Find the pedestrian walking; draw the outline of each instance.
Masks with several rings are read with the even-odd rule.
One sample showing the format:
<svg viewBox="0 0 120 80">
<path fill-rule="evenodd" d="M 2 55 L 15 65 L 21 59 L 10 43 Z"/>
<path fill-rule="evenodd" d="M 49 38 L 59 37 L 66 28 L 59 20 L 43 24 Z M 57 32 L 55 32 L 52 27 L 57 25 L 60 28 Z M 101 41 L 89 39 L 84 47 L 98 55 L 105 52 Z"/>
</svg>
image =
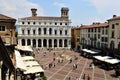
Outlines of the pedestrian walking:
<svg viewBox="0 0 120 80">
<path fill-rule="evenodd" d="M 72 62 L 72 58 L 71 58 L 69 63 L 71 63 Z"/>
<path fill-rule="evenodd" d="M 90 75 L 88 73 L 87 80 L 90 80 Z"/>
<path fill-rule="evenodd" d="M 77 64 L 75 64 L 75 68 L 77 69 Z"/>
<path fill-rule="evenodd" d="M 73 71 L 75 68 L 75 64 L 73 64 L 72 68 L 73 66 Z"/>
<path fill-rule="evenodd" d="M 68 77 L 68 80 L 71 80 L 71 77 Z"/>
<path fill-rule="evenodd" d="M 83 79 L 84 80 L 85 80 L 86 76 L 86 74 L 84 72 Z"/>
<path fill-rule="evenodd" d="M 53 61 L 55 61 L 55 58 L 53 58 Z"/>
</svg>

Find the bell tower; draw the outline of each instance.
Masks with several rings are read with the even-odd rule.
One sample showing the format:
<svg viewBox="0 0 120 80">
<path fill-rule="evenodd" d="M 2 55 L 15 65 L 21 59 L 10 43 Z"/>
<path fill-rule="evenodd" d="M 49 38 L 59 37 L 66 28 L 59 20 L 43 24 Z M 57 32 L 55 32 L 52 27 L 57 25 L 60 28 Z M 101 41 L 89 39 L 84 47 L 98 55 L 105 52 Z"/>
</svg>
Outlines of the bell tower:
<svg viewBox="0 0 120 80">
<path fill-rule="evenodd" d="M 33 8 L 31 9 L 32 15 L 33 16 L 37 16 L 37 12 L 36 14 L 37 9 Z"/>
<path fill-rule="evenodd" d="M 69 10 L 68 8 L 64 7 L 62 8 L 61 9 L 61 17 L 64 18 L 69 18 L 68 14 Z"/>
</svg>

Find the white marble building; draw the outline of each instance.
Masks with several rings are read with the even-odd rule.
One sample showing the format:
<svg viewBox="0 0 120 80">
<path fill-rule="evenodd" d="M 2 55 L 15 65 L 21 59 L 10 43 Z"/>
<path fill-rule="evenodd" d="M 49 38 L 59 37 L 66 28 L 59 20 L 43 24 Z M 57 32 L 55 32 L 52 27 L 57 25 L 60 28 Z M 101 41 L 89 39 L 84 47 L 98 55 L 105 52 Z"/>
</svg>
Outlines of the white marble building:
<svg viewBox="0 0 120 80">
<path fill-rule="evenodd" d="M 41 16 L 37 16 L 37 12 L 36 14 L 37 9 L 33 8 L 32 10 L 31 8 L 32 16 L 23 18 L 19 18 L 18 21 L 18 45 L 25 46 L 29 46 L 42 48 L 46 48 L 61 49 L 70 49 L 71 47 L 71 20 L 70 20 L 68 15 L 69 9 L 67 8 L 62 8 L 61 11 L 61 17 L 53 17 Z"/>
</svg>

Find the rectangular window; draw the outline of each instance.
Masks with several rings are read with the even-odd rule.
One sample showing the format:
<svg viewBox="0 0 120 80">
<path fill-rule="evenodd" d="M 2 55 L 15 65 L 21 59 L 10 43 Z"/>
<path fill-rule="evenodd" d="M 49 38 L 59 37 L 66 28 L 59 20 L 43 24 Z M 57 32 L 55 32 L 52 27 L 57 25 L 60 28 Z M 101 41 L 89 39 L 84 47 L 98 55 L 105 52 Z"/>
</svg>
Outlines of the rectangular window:
<svg viewBox="0 0 120 80">
<path fill-rule="evenodd" d="M 60 35 L 62 35 L 62 30 L 60 30 Z"/>
<path fill-rule="evenodd" d="M 22 32 L 23 36 L 25 34 L 23 29 Z"/>
<path fill-rule="evenodd" d="M 116 28 L 115 27 L 114 23 L 113 25 L 112 23 L 112 29 Z"/>
<path fill-rule="evenodd" d="M 5 31 L 5 26 L 0 26 L 0 31 Z"/>
<path fill-rule="evenodd" d="M 30 30 L 26 31 L 28 32 L 28 35 L 30 35 Z"/>
<path fill-rule="evenodd" d="M 33 30 L 33 35 L 35 35 L 35 30 Z"/>
<path fill-rule="evenodd" d="M 108 30 L 106 28 L 106 33 L 105 31 L 106 35 L 108 34 Z"/>
<path fill-rule="evenodd" d="M 65 35 L 67 35 L 67 30 L 65 30 Z"/>
<path fill-rule="evenodd" d="M 101 31 L 99 27 L 98 30 L 99 33 Z"/>
<path fill-rule="evenodd" d="M 114 31 L 112 31 L 111 38 L 114 38 Z"/>
<path fill-rule="evenodd" d="M 100 34 L 98 34 L 98 39 L 100 39 Z"/>
<path fill-rule="evenodd" d="M 57 35 L 57 30 L 55 30 L 55 35 Z"/>
</svg>

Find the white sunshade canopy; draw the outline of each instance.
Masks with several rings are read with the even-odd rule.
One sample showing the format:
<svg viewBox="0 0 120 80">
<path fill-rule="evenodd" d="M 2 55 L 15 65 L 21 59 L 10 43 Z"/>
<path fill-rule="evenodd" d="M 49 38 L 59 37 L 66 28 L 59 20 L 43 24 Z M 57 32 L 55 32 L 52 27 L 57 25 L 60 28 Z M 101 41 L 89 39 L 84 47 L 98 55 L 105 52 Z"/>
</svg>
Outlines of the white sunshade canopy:
<svg viewBox="0 0 120 80">
<path fill-rule="evenodd" d="M 120 60 L 118 59 L 106 59 L 105 62 L 112 64 L 120 63 Z"/>
<path fill-rule="evenodd" d="M 97 54 L 98 52 L 86 49 L 82 49 L 82 51 L 93 54 Z"/>
<path fill-rule="evenodd" d="M 34 60 L 36 59 L 31 56 L 25 56 L 21 58 L 24 60 L 22 61 L 36 61 Z"/>
<path fill-rule="evenodd" d="M 107 59 L 113 58 L 109 56 L 93 56 L 94 58 L 100 60 L 101 61 L 105 61 Z"/>
<path fill-rule="evenodd" d="M 19 51 L 15 50 L 15 54 L 16 62 L 16 68 L 19 68 L 23 70 L 26 70 L 26 66 L 23 61 Z"/>
<path fill-rule="evenodd" d="M 27 69 L 24 73 L 25 74 L 35 73 L 44 72 L 44 70 L 39 66 L 33 66 L 35 67 L 31 67 Z"/>
<path fill-rule="evenodd" d="M 27 68 L 25 72 L 24 70 L 24 74 L 36 73 L 43 72 L 44 72 L 44 71 L 38 63 L 39 62 L 35 61 L 35 59 L 31 56 L 26 56 L 22 57 L 23 60 L 26 65 L 26 69 Z"/>
<path fill-rule="evenodd" d="M 35 73 L 44 72 L 44 71 L 38 63 L 37 61 L 25 61 L 25 62 L 27 69 L 24 73 L 25 74 Z"/>
<path fill-rule="evenodd" d="M 29 46 L 22 46 L 18 45 L 14 48 L 25 51 L 29 51 L 33 52 L 33 49 Z"/>
</svg>

